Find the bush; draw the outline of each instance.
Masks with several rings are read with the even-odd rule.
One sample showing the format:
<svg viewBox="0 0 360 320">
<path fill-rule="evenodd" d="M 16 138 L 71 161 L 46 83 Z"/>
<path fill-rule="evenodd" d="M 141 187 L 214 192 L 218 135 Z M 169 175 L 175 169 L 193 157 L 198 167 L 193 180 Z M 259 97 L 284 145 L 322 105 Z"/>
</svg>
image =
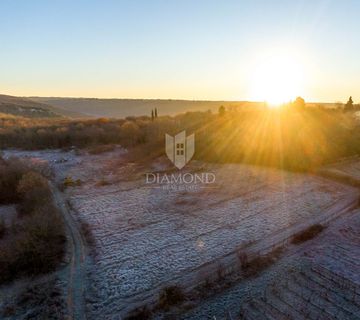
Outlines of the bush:
<svg viewBox="0 0 360 320">
<path fill-rule="evenodd" d="M 15 250 L 17 253 L 17 263 L 16 268 L 21 274 L 23 271 L 28 275 L 35 275 L 48 272 L 54 270 L 63 257 L 65 239 L 62 221 L 57 212 L 50 213 L 48 210 L 55 210 L 55 208 L 48 207 L 50 208 L 42 208 L 38 213 L 37 211 L 28 223 L 27 222 L 26 230 L 20 238 L 15 242 Z"/>
<path fill-rule="evenodd" d="M 65 178 L 63 184 L 64 188 L 69 187 L 80 186 L 82 185 L 82 181 L 79 179 L 75 180 L 74 181 L 72 177 L 69 176 Z"/>
<path fill-rule="evenodd" d="M 31 276 L 49 272 L 55 269 L 58 264 L 62 259 L 65 249 L 65 233 L 63 221 L 53 202 L 51 190 L 47 180 L 40 174 L 31 170 L 16 159 L 9 161 L 5 161 L 0 158 L 0 169 L 2 173 L 0 181 L 0 188 L 6 188 L 6 195 L 2 200 L 16 200 L 19 204 L 21 212 L 28 213 L 15 222 L 12 227 L 7 230 L 8 234 L 7 241 L 0 244 L 0 283 L 10 281 L 22 276 Z M 0 220 L 0 234 L 4 233 L 5 224 Z"/>
<path fill-rule="evenodd" d="M 259 273 L 272 265 L 280 256 L 282 252 L 282 248 L 277 248 L 275 249 L 269 253 L 263 256 L 258 256 L 246 262 L 246 264 L 242 266 L 242 268 L 244 272 L 245 277 L 250 277 L 258 275 Z"/>
<path fill-rule="evenodd" d="M 248 263 L 248 257 L 246 253 L 247 252 L 238 251 L 237 254 L 238 259 L 240 263 L 240 266 L 243 267 L 247 265 Z"/>
<path fill-rule="evenodd" d="M 28 172 L 22 176 L 17 187 L 17 193 L 21 196 L 20 209 L 21 213 L 31 214 L 33 210 L 41 206 L 46 204 L 51 198 L 51 190 L 49 186 L 48 181 L 42 176 L 38 173 L 34 172 Z"/>
<path fill-rule="evenodd" d="M 94 146 L 88 149 L 88 153 L 94 155 L 95 155 L 107 152 L 113 151 L 115 147 L 114 145 L 97 145 L 99 146 Z"/>
<path fill-rule="evenodd" d="M 136 309 L 130 313 L 128 317 L 124 318 L 127 320 L 147 320 L 151 318 L 151 312 L 145 305 L 144 307 Z"/>
<path fill-rule="evenodd" d="M 17 192 L 17 186 L 20 180 L 25 173 L 29 171 L 29 168 L 21 161 L 15 158 L 11 158 L 10 160 L 6 161 L 0 158 L 0 203 L 4 204 L 9 203 L 14 203 L 19 201 L 19 195 Z"/>
<path fill-rule="evenodd" d="M 325 229 L 325 227 L 319 224 L 315 224 L 300 232 L 296 234 L 292 237 L 291 243 L 294 244 L 299 244 L 312 239 L 315 237 Z"/>
<path fill-rule="evenodd" d="M 166 309 L 170 307 L 171 306 L 176 305 L 183 302 L 186 298 L 185 295 L 180 287 L 176 286 L 170 286 L 165 288 L 164 288 L 160 295 L 159 300 L 158 307 L 161 309 Z"/>
<path fill-rule="evenodd" d="M 81 228 L 82 234 L 83 234 L 86 241 L 89 246 L 94 247 L 96 242 L 95 241 L 94 235 L 93 235 L 90 224 L 85 221 L 81 221 L 80 226 L 81 224 Z"/>
<path fill-rule="evenodd" d="M 97 182 L 96 185 L 96 186 L 100 187 L 102 186 L 106 186 L 111 184 L 110 182 L 103 178 Z"/>
<path fill-rule="evenodd" d="M 35 172 L 30 172 L 23 175 L 17 187 L 17 192 L 22 195 L 26 195 L 25 194 L 30 192 L 35 189 L 41 189 L 39 190 L 46 192 L 43 197 L 48 197 L 49 195 L 49 189 L 48 182 L 44 177 L 39 174 Z"/>
<path fill-rule="evenodd" d="M 246 277 L 254 276 L 258 274 L 262 271 L 269 267 L 273 262 L 273 258 L 266 256 L 260 256 L 255 258 L 250 261 L 245 265 L 243 269 L 245 272 Z"/>
<path fill-rule="evenodd" d="M 65 237 L 63 222 L 59 214 L 53 206 L 45 206 L 37 210 L 31 216 L 24 218 L 21 222 L 15 229 L 13 236 L 13 241 L 6 246 L 0 247 L 0 283 L 10 281 L 21 276 L 32 276 L 45 273 L 54 270 L 64 255 L 66 238 Z"/>
</svg>

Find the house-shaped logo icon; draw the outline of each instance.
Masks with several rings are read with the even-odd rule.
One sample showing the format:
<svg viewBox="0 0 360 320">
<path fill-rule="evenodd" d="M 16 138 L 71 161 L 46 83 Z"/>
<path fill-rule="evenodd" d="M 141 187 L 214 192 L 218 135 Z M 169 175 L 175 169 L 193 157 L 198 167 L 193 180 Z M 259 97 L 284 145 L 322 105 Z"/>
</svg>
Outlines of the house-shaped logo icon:
<svg viewBox="0 0 360 320">
<path fill-rule="evenodd" d="M 178 169 L 181 169 L 190 161 L 194 154 L 195 148 L 195 143 L 194 134 L 190 135 L 191 136 L 186 137 L 186 133 L 187 132 L 183 131 L 179 133 L 174 137 L 167 134 L 165 136 L 165 144 L 166 154 L 168 157 L 174 164 Z"/>
</svg>

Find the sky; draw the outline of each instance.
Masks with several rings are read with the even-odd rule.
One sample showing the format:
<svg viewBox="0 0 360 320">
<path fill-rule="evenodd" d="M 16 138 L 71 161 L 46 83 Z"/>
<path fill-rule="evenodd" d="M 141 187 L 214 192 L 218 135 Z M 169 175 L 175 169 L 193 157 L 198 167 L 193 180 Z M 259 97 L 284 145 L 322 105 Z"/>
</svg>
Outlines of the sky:
<svg viewBox="0 0 360 320">
<path fill-rule="evenodd" d="M 266 100 L 272 91 L 287 91 L 288 95 L 301 95 L 308 101 L 330 102 L 345 101 L 351 94 L 356 102 L 360 101 L 360 0 L 275 0 L 271 1 L 251 0 L 244 1 L 236 0 L 128 0 L 0 0 L 0 93 L 23 96 L 56 96 L 118 98 L 150 98 L 204 100 Z M 292 88 L 279 88 L 287 83 L 293 84 Z"/>
</svg>

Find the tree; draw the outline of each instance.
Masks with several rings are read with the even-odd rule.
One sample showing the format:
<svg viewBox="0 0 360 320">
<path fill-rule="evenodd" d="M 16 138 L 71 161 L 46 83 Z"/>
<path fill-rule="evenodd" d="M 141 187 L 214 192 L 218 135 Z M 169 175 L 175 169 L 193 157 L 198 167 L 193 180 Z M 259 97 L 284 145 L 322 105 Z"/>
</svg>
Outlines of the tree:
<svg viewBox="0 0 360 320">
<path fill-rule="evenodd" d="M 17 189 L 22 201 L 19 207 L 20 212 L 29 214 L 33 212 L 36 208 L 41 206 L 48 202 L 51 197 L 51 190 L 49 186 L 48 181 L 42 176 L 39 173 L 30 171 L 22 176 L 22 177 L 18 184 Z"/>
<path fill-rule="evenodd" d="M 224 106 L 220 106 L 218 111 L 219 115 L 220 116 L 224 116 L 226 111 Z"/>
<path fill-rule="evenodd" d="M 154 121 L 154 111 L 152 108 L 151 113 L 151 120 Z"/>
<path fill-rule="evenodd" d="M 306 104 L 304 99 L 301 97 L 297 97 L 295 101 L 293 102 L 293 106 L 297 109 L 304 109 Z"/>
<path fill-rule="evenodd" d="M 352 96 L 351 95 L 348 101 L 345 106 L 344 111 L 352 111 L 354 109 Z"/>
<path fill-rule="evenodd" d="M 126 121 L 121 127 L 121 135 L 123 139 L 125 144 L 131 145 L 135 145 L 139 138 L 141 133 L 140 129 L 138 125 L 132 121 Z"/>
</svg>

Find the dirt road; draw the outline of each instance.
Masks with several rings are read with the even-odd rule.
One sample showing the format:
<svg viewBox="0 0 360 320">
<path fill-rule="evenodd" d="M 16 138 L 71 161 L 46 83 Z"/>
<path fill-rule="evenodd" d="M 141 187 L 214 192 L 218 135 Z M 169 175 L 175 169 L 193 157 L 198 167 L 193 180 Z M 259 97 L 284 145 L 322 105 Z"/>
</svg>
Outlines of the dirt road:
<svg viewBox="0 0 360 320">
<path fill-rule="evenodd" d="M 68 271 L 68 284 L 67 301 L 69 318 L 77 320 L 86 319 L 85 305 L 84 301 L 85 271 L 84 265 L 85 261 L 85 248 L 84 241 L 76 223 L 75 222 L 72 216 L 69 208 L 60 191 L 52 184 L 52 189 L 55 203 L 62 213 L 66 227 L 71 249 L 71 259 Z"/>
</svg>

